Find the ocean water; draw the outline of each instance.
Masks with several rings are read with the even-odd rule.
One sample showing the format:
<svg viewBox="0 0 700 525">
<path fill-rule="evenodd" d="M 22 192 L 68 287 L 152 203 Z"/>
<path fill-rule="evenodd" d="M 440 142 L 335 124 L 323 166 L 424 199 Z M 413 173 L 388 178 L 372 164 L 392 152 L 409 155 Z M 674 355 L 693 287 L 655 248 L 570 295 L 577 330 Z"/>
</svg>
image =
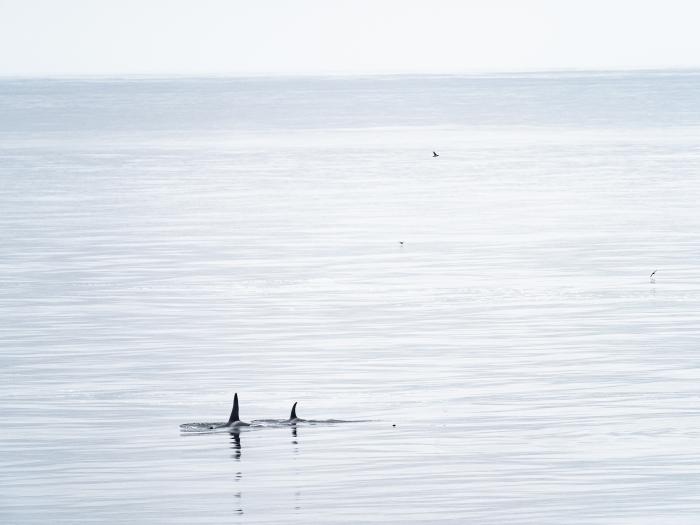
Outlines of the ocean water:
<svg viewBox="0 0 700 525">
<path fill-rule="evenodd" d="M 484 76 L 248 79 L 5 79 L 0 85 L 0 523 L 48 523 L 271 523 L 691 524 L 700 516 L 700 72 L 666 72 L 493 75 Z M 239 392 L 243 420 L 286 418 L 294 401 L 300 418 L 352 422 L 249 427 L 237 433 L 182 433 L 180 423 L 226 421 L 234 392 Z"/>
</svg>

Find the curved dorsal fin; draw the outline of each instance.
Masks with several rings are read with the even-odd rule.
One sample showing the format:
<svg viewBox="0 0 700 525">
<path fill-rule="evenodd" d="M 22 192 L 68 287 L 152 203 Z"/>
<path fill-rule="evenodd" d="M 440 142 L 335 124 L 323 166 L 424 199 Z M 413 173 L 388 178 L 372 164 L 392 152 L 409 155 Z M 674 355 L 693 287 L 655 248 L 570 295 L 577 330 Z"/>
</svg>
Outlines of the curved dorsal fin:
<svg viewBox="0 0 700 525">
<path fill-rule="evenodd" d="M 296 401 L 293 405 L 290 416 L 289 420 L 297 419 L 296 410 L 297 403 Z"/>
<path fill-rule="evenodd" d="M 235 422 L 240 421 L 239 414 L 239 412 L 238 397 L 236 392 L 234 396 L 233 406 L 230 417 L 228 423 L 232 423 Z"/>
</svg>

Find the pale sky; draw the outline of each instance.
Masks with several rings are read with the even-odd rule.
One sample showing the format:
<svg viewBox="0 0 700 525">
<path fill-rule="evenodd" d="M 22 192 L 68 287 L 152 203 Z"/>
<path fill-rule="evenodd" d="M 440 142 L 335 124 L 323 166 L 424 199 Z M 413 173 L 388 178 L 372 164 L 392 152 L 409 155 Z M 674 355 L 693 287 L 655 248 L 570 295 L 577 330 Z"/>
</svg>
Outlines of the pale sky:
<svg viewBox="0 0 700 525">
<path fill-rule="evenodd" d="M 694 0 L 370 0 L 0 0 L 0 76 L 122 75 L 131 74 L 162 75 L 174 74 L 193 75 L 444 73 L 570 69 L 700 68 L 700 1 Z"/>
</svg>

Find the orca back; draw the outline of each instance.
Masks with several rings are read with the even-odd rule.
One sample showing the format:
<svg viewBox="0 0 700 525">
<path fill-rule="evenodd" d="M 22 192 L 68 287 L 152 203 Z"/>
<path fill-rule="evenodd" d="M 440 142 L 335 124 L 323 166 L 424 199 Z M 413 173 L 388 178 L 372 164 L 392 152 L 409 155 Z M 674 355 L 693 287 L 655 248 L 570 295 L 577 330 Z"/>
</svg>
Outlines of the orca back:
<svg viewBox="0 0 700 525">
<path fill-rule="evenodd" d="M 234 423 L 240 421 L 239 414 L 239 408 L 237 392 L 234 396 L 233 406 L 228 423 L 229 424 Z"/>
<path fill-rule="evenodd" d="M 292 408 L 291 413 L 289 419 L 292 420 L 297 419 L 296 410 L 297 402 L 295 402 Z"/>
</svg>

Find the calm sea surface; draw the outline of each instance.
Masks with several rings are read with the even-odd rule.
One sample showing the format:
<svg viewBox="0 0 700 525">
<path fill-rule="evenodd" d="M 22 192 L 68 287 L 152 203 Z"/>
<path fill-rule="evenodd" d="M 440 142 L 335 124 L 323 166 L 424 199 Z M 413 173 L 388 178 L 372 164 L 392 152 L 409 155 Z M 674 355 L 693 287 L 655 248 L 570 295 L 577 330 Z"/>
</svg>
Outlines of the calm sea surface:
<svg viewBox="0 0 700 525">
<path fill-rule="evenodd" d="M 252 523 L 696 524 L 700 519 L 700 76 L 696 72 L 290 79 L 2 80 L 0 90 L 0 523 L 181 524 Z M 358 420 L 364 422 L 261 427 L 201 435 L 181 433 L 179 424 L 227 420 L 234 391 L 240 394 L 242 419 L 286 418 L 295 400 L 300 418 Z"/>
</svg>

